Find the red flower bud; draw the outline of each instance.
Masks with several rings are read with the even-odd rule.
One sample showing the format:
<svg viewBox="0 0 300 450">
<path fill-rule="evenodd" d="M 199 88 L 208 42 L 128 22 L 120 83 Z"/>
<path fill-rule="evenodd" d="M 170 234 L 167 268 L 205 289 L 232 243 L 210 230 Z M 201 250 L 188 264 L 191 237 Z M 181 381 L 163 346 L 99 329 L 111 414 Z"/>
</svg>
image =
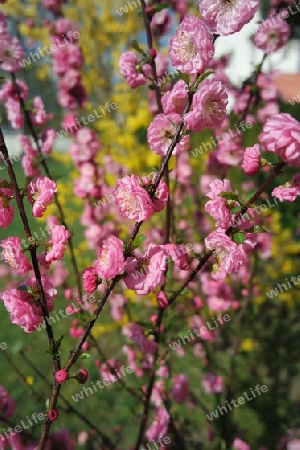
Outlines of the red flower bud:
<svg viewBox="0 0 300 450">
<path fill-rule="evenodd" d="M 47 413 L 49 419 L 51 422 L 56 420 L 58 418 L 58 414 L 59 415 L 57 410 L 55 409 L 51 409 L 50 411 L 49 409 L 48 415 Z"/>
<path fill-rule="evenodd" d="M 155 49 L 153 48 L 152 48 L 148 50 L 148 54 L 150 55 L 152 59 L 155 59 L 157 55 L 157 53 Z"/>
<path fill-rule="evenodd" d="M 88 378 L 88 373 L 86 369 L 85 368 L 81 368 L 75 377 L 76 380 L 81 384 L 87 383 L 86 382 Z"/>
<path fill-rule="evenodd" d="M 145 9 L 145 11 L 148 16 L 152 16 L 155 12 L 154 8 L 151 6 L 147 6 Z"/>
<path fill-rule="evenodd" d="M 61 369 L 55 373 L 55 377 L 56 381 L 60 384 L 64 383 L 69 378 L 69 374 L 68 373 L 65 369 Z"/>
</svg>

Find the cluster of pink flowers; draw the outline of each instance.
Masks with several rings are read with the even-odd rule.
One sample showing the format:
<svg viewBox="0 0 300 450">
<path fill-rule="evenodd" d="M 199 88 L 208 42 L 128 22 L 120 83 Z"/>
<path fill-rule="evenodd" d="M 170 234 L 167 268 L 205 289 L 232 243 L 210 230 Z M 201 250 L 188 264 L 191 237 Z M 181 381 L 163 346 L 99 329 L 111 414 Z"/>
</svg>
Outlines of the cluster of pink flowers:
<svg viewBox="0 0 300 450">
<path fill-rule="evenodd" d="M 5 15 L 1 12 L 0 19 L 0 66 L 2 70 L 13 73 L 19 71 L 22 67 L 20 63 L 24 56 L 24 50 L 19 40 L 15 37 L 11 36 L 7 34 L 7 19 Z"/>
<path fill-rule="evenodd" d="M 84 106 L 86 102 L 86 91 L 83 85 L 80 70 L 83 65 L 83 58 L 81 50 L 77 42 L 72 37 L 78 30 L 77 25 L 69 19 L 60 18 L 56 20 L 55 25 L 50 29 L 51 35 L 51 42 L 57 45 L 57 41 L 61 42 L 53 53 L 53 68 L 55 73 L 59 79 L 59 87 L 58 100 L 62 107 L 72 111 Z"/>
<path fill-rule="evenodd" d="M 43 314 L 40 302 L 40 293 L 38 292 L 37 283 L 35 277 L 31 277 L 20 284 L 20 286 L 16 289 L 10 289 L 1 294 L 5 307 L 10 315 L 11 322 L 23 328 L 25 332 L 30 333 L 36 331 L 37 327 L 43 323 Z M 52 283 L 42 276 L 42 281 L 43 289 L 45 294 L 47 311 L 51 312 L 54 308 L 54 304 L 53 300 L 56 296 L 57 292 L 53 287 Z"/>
<path fill-rule="evenodd" d="M 157 344 L 154 340 L 147 339 L 143 331 L 139 325 L 132 323 L 130 329 L 130 333 L 131 331 L 130 337 L 132 340 L 138 344 L 141 350 L 144 354 L 148 354 L 148 353 L 152 355 L 155 354 L 157 348 Z"/>
</svg>

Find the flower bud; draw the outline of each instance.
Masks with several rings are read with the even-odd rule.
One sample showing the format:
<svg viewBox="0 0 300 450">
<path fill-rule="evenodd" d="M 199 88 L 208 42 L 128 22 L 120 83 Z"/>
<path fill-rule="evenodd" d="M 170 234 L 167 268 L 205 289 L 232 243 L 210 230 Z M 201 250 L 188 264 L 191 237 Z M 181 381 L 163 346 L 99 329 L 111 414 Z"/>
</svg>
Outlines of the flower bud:
<svg viewBox="0 0 300 450">
<path fill-rule="evenodd" d="M 52 409 L 48 411 L 47 415 L 48 417 L 51 422 L 55 421 L 58 417 L 59 414 L 58 413 L 57 409 Z"/>
<path fill-rule="evenodd" d="M 81 368 L 75 377 L 76 380 L 81 384 L 85 384 L 88 378 L 88 373 L 86 369 L 85 368 Z"/>
<path fill-rule="evenodd" d="M 60 384 L 65 383 L 69 377 L 69 376 L 68 372 L 64 369 L 61 369 L 55 373 L 55 380 Z"/>
</svg>

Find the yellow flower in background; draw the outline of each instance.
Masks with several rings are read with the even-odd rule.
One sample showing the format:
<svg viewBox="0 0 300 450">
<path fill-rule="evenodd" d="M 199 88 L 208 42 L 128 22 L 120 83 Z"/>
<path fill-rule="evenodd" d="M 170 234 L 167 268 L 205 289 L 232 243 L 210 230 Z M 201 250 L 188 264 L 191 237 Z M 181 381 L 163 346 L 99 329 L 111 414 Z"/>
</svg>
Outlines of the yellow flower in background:
<svg viewBox="0 0 300 450">
<path fill-rule="evenodd" d="M 258 347 L 258 343 L 253 339 L 251 338 L 247 338 L 243 340 L 240 345 L 240 350 L 242 351 L 249 352 L 254 350 Z"/>
<path fill-rule="evenodd" d="M 29 385 L 33 385 L 35 380 L 33 376 L 27 376 L 26 379 L 26 383 Z"/>
</svg>

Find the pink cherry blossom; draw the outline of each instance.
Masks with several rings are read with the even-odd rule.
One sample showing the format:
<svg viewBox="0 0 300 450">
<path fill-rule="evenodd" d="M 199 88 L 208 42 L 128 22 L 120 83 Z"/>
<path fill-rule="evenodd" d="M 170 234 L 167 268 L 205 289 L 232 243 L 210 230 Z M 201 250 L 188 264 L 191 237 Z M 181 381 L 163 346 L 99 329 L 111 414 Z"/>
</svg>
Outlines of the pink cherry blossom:
<svg viewBox="0 0 300 450">
<path fill-rule="evenodd" d="M 134 175 L 130 176 L 126 176 L 121 179 L 117 181 L 117 188 L 115 192 L 115 199 L 121 214 L 125 217 L 137 221 L 137 222 L 146 220 L 150 218 L 154 211 L 153 203 L 147 191 L 143 187 L 142 189 L 141 183 L 138 177 Z"/>
<path fill-rule="evenodd" d="M 195 75 L 203 72 L 207 67 L 214 55 L 214 48 L 209 31 L 204 21 L 193 15 L 186 15 L 170 41 L 170 57 L 173 67 L 182 72 L 191 75 Z"/>
<path fill-rule="evenodd" d="M 281 202 L 286 201 L 291 202 L 291 203 L 295 201 L 298 196 L 300 196 L 300 174 L 296 174 L 293 179 L 291 183 L 287 183 L 287 185 L 280 186 L 276 188 L 272 191 L 272 196 L 279 199 Z"/>
<path fill-rule="evenodd" d="M 206 373 L 202 381 L 202 385 L 206 393 L 219 393 L 223 391 L 223 377 L 219 375 L 215 375 L 212 373 Z"/>
<path fill-rule="evenodd" d="M 217 264 L 214 269 L 212 276 L 214 279 L 219 280 L 223 279 L 229 274 L 233 273 L 238 272 L 243 263 L 245 263 L 245 255 L 240 245 L 237 244 L 230 239 L 225 233 L 225 229 L 220 229 L 220 228 L 208 235 L 205 239 L 205 245 L 207 249 L 213 251 L 213 256 L 217 259 Z"/>
<path fill-rule="evenodd" d="M 68 240 L 71 236 L 70 232 L 66 229 L 64 225 L 54 225 L 50 227 L 51 237 L 47 243 L 47 245 L 49 248 L 45 255 L 45 263 L 48 265 L 54 261 L 60 260 L 63 258 L 66 248 Z"/>
<path fill-rule="evenodd" d="M 30 114 L 31 119 L 34 125 L 44 125 L 47 120 L 47 115 L 45 111 L 45 107 L 42 98 L 38 96 L 33 99 L 32 104 L 32 110 Z"/>
<path fill-rule="evenodd" d="M 147 133 L 147 139 L 150 147 L 153 152 L 161 156 L 165 156 L 172 142 L 173 136 L 175 135 L 176 129 L 173 123 L 179 123 L 181 117 L 177 114 L 171 114 L 167 116 L 163 114 L 158 114 L 148 128 Z M 171 155 L 176 155 L 183 151 L 187 151 L 189 147 L 189 136 L 184 136 L 176 145 Z"/>
<path fill-rule="evenodd" d="M 23 275 L 33 268 L 32 267 L 28 260 L 23 253 L 21 249 L 21 239 L 18 237 L 10 237 L 5 239 L 0 242 L 0 246 L 3 249 L 2 254 L 2 259 L 8 263 L 12 267 L 16 270 L 18 274 Z"/>
<path fill-rule="evenodd" d="M 5 418 L 9 418 L 14 414 L 15 408 L 15 401 L 10 397 L 9 393 L 5 390 L 3 386 L 0 385 L 0 409 L 1 413 Z"/>
<path fill-rule="evenodd" d="M 273 16 L 275 17 L 270 17 L 261 23 L 254 37 L 254 44 L 266 54 L 276 51 L 284 46 L 287 42 L 290 36 L 290 27 L 286 21 L 279 16 Z"/>
<path fill-rule="evenodd" d="M 43 154 L 50 154 L 56 137 L 56 131 L 53 129 L 46 129 L 42 132 L 41 137 L 42 144 L 41 146 L 41 150 Z"/>
<path fill-rule="evenodd" d="M 14 208 L 9 204 L 9 200 L 14 197 L 13 190 L 9 188 L 0 188 L 0 227 L 3 228 L 7 228 L 9 224 L 13 221 L 14 215 Z M 1 179 L 0 182 L 2 181 Z"/>
<path fill-rule="evenodd" d="M 161 308 L 164 308 L 168 306 L 168 300 L 167 296 L 164 291 L 158 291 L 156 295 L 156 299 L 158 304 Z"/>
<path fill-rule="evenodd" d="M 247 147 L 245 151 L 243 160 L 242 167 L 245 173 L 252 176 L 257 174 L 259 170 L 260 164 L 260 149 L 258 144 L 256 144 L 252 147 Z"/>
<path fill-rule="evenodd" d="M 235 438 L 235 439 L 232 445 L 235 450 L 249 450 L 251 449 L 250 445 L 238 438 Z"/>
<path fill-rule="evenodd" d="M 28 186 L 28 190 L 27 193 L 29 202 L 33 205 L 32 212 L 35 217 L 42 217 L 47 208 L 47 206 L 51 204 L 54 198 L 57 191 L 56 183 L 47 177 L 45 176 L 39 176 L 36 180 L 31 182 Z"/>
<path fill-rule="evenodd" d="M 168 115 L 174 113 L 181 115 L 183 113 L 188 97 L 188 93 L 187 84 L 183 80 L 179 80 L 173 87 L 171 91 L 167 91 L 162 98 L 162 103 L 164 114 Z"/>
<path fill-rule="evenodd" d="M 139 345 L 139 346 L 141 350 L 144 354 L 149 354 L 154 355 L 156 351 L 157 347 L 157 343 L 153 340 L 148 339 L 139 325 L 133 323 L 130 327 L 130 338 Z"/>
<path fill-rule="evenodd" d="M 189 270 L 189 265 L 188 256 L 184 245 L 167 244 L 166 246 L 165 244 L 165 248 L 169 256 L 177 267 L 181 270 Z"/>
<path fill-rule="evenodd" d="M 213 181 L 209 186 L 210 189 L 206 196 L 212 199 L 205 204 L 205 211 L 209 213 L 216 222 L 216 226 L 225 229 L 229 227 L 232 221 L 232 216 L 230 208 L 239 205 L 235 202 L 229 206 L 227 199 L 218 195 L 224 192 L 233 192 L 231 186 L 230 181 L 226 179 L 222 180 L 224 181 L 218 180 Z"/>
<path fill-rule="evenodd" d="M 125 261 L 123 253 L 123 242 L 119 239 L 114 236 L 110 236 L 103 241 L 101 248 L 98 254 L 98 257 L 95 262 L 95 270 L 99 278 L 107 279 L 111 279 L 120 274 L 124 271 L 124 263 Z"/>
<path fill-rule="evenodd" d="M 182 374 L 180 375 L 175 375 L 172 380 L 172 396 L 177 403 L 181 403 L 185 402 L 189 394 L 189 381 L 187 376 Z"/>
<path fill-rule="evenodd" d="M 166 261 L 167 253 L 164 247 L 155 245 L 151 243 L 143 257 L 129 257 L 126 261 L 124 270 L 127 274 L 124 280 L 125 283 L 128 288 L 135 291 L 139 294 L 148 294 L 155 291 L 158 286 L 163 284 L 165 280 L 164 272 L 165 272 L 167 265 Z"/>
<path fill-rule="evenodd" d="M 285 113 L 279 113 L 281 114 L 276 114 L 268 118 L 259 137 L 260 142 L 263 144 L 267 151 L 276 153 L 282 160 L 292 167 L 300 167 L 300 123 L 289 114 Z"/>
<path fill-rule="evenodd" d="M 166 436 L 168 428 L 169 418 L 170 418 L 169 414 L 165 408 L 163 407 L 160 408 L 156 410 L 156 415 L 155 419 L 150 426 L 146 432 L 146 436 L 148 440 L 153 442 L 157 440 Z"/>
<path fill-rule="evenodd" d="M 0 65 L 1 69 L 10 72 L 14 73 L 22 68 L 21 61 L 24 57 L 24 51 L 19 40 L 15 37 L 12 37 L 8 35 L 0 34 L 0 61 L 1 61 Z"/>
<path fill-rule="evenodd" d="M 160 181 L 155 192 L 155 195 L 152 201 L 153 203 L 153 208 L 154 212 L 158 212 L 162 211 L 165 207 L 167 203 L 169 196 L 169 189 L 167 185 L 164 180 L 160 180 Z M 142 182 L 145 187 L 150 187 L 152 183 L 153 184 L 155 183 L 155 179 L 154 177 L 151 181 L 149 177 L 142 177 Z"/>
<path fill-rule="evenodd" d="M 34 149 L 31 142 L 28 137 L 24 135 L 20 135 L 19 137 L 19 141 L 24 150 L 24 155 L 22 159 L 22 166 L 24 170 L 26 176 L 31 177 L 37 177 L 42 174 L 41 173 L 40 168 L 38 162 L 38 153 Z"/>
<path fill-rule="evenodd" d="M 85 291 L 89 293 L 93 293 L 97 288 L 98 282 L 97 280 L 98 278 L 94 268 L 92 267 L 88 267 L 83 271 L 82 276 L 83 284 Z"/>
<path fill-rule="evenodd" d="M 36 331 L 37 327 L 43 323 L 43 313 L 39 301 L 37 301 L 38 291 L 35 276 L 26 280 L 21 284 L 19 289 L 13 289 L 8 290 L 1 294 L 4 302 L 4 305 L 10 315 L 11 322 L 20 326 L 25 332 L 30 333 Z M 52 311 L 54 306 L 53 299 L 56 296 L 57 292 L 53 287 L 52 283 L 42 276 L 42 284 L 45 295 L 47 308 L 50 313 Z M 27 286 L 30 292 L 20 289 Z"/>
<path fill-rule="evenodd" d="M 240 31 L 245 24 L 251 21 L 258 9 L 260 4 L 260 0 L 248 0 L 250 1 L 238 0 L 231 1 L 223 0 L 199 0 L 200 14 L 212 33 L 213 33 L 225 36 Z"/>
<path fill-rule="evenodd" d="M 188 130 L 196 131 L 200 131 L 207 127 L 212 129 L 220 126 L 226 117 L 226 109 L 228 101 L 228 96 L 224 85 L 221 81 L 213 80 L 206 80 L 201 84 L 199 89 L 194 96 L 192 106 L 193 110 L 184 116 L 184 122 Z"/>
<path fill-rule="evenodd" d="M 124 77 L 128 85 L 133 89 L 137 88 L 139 86 L 146 84 L 146 79 L 143 73 L 142 74 L 142 69 L 138 69 L 138 57 L 133 51 L 129 51 L 122 54 L 119 61 L 120 74 Z"/>
</svg>

